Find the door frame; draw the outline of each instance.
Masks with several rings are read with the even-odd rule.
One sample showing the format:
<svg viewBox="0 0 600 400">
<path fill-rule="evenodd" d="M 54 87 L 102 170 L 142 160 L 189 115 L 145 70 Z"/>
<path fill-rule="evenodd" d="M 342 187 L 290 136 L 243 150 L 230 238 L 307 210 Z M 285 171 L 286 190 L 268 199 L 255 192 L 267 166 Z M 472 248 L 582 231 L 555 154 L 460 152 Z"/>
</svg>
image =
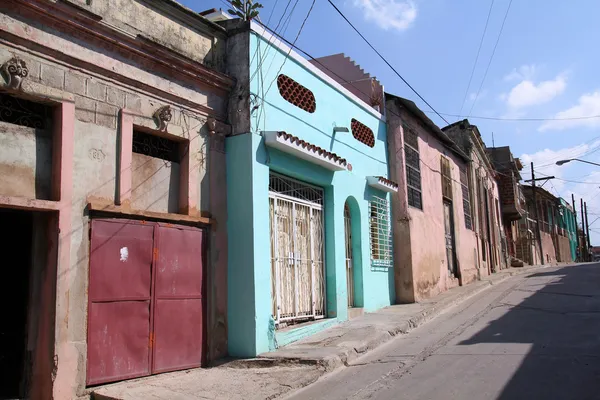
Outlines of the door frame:
<svg viewBox="0 0 600 400">
<path fill-rule="evenodd" d="M 460 278 L 460 272 L 458 266 L 458 262 L 456 250 L 456 236 L 454 220 L 454 216 L 453 201 L 445 199 L 443 200 L 444 212 L 445 213 L 446 206 L 448 206 L 449 214 L 449 218 L 451 241 L 452 250 L 451 253 L 452 259 L 452 263 L 454 271 L 448 269 L 450 273 L 452 273 L 456 278 Z M 450 260 L 447 260 L 448 263 Z"/>
</svg>

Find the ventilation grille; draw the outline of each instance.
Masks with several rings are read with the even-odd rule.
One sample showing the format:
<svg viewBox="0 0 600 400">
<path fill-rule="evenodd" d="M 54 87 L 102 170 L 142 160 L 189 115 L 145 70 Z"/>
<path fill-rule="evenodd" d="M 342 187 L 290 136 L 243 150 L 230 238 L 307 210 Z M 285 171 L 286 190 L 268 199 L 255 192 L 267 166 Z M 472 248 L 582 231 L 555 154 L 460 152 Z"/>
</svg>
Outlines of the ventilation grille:
<svg viewBox="0 0 600 400">
<path fill-rule="evenodd" d="M 362 123 L 355 119 L 351 119 L 351 125 L 352 133 L 355 139 L 365 144 L 370 147 L 374 147 L 375 141 L 374 135 L 372 130 Z"/>
<path fill-rule="evenodd" d="M 298 107 L 310 113 L 314 113 L 316 109 L 316 102 L 314 94 L 307 88 L 303 86 L 286 75 L 280 74 L 277 79 L 277 84 L 280 94 L 285 100 Z"/>
</svg>

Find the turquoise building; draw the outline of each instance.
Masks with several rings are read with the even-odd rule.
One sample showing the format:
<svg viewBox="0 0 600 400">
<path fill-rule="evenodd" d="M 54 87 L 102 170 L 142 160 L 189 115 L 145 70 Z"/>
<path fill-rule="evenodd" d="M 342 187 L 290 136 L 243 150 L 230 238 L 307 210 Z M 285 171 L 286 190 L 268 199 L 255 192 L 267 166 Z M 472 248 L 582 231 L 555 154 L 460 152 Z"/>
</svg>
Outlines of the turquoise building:
<svg viewBox="0 0 600 400">
<path fill-rule="evenodd" d="M 346 320 L 353 315 L 390 305 L 394 298 L 390 203 L 390 193 L 397 192 L 397 184 L 389 180 L 385 117 L 378 110 L 383 101 L 383 89 L 373 77 L 365 87 L 372 91 L 367 97 L 360 86 L 348 85 L 343 79 L 321 64 L 307 61 L 257 24 L 234 20 L 224 24 L 228 30 L 228 70 L 238 80 L 230 100 L 229 113 L 234 132 L 226 139 L 228 232 L 228 348 L 231 356 L 250 357 L 271 350 Z M 363 71 L 351 62 L 347 66 Z"/>
<path fill-rule="evenodd" d="M 559 212 L 558 225 L 566 231 L 566 235 L 569 239 L 569 241 L 571 252 L 572 260 L 576 260 L 577 246 L 578 246 L 577 239 L 577 226 L 575 220 L 575 213 L 571 204 L 564 199 L 559 197 Z"/>
</svg>

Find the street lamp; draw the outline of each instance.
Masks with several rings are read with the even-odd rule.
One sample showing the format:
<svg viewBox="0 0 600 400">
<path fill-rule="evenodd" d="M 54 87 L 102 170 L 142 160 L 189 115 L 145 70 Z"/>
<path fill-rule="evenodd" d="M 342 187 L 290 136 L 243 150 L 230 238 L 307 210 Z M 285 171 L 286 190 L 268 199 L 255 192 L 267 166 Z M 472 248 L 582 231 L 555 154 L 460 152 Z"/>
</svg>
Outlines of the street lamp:
<svg viewBox="0 0 600 400">
<path fill-rule="evenodd" d="M 577 159 L 573 158 L 575 159 L 569 159 L 561 160 L 556 162 L 556 165 L 560 166 L 567 163 L 571 161 L 577 161 L 597 166 L 599 166 L 600 168 L 600 164 L 592 162 L 587 161 L 585 160 Z"/>
</svg>

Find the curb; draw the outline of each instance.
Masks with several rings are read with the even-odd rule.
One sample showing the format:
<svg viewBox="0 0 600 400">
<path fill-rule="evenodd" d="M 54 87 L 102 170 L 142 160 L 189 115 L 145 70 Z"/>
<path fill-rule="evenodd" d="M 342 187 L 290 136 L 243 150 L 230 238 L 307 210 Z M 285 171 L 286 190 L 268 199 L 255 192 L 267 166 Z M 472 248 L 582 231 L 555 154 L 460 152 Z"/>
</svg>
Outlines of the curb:
<svg viewBox="0 0 600 400">
<path fill-rule="evenodd" d="M 411 317 L 389 330 L 381 332 L 371 339 L 357 347 L 351 349 L 341 347 L 337 353 L 323 358 L 299 357 L 291 357 L 287 356 L 275 357 L 259 356 L 254 359 L 240 360 L 240 362 L 256 367 L 261 364 L 265 367 L 265 363 L 271 365 L 312 365 L 324 369 L 324 374 L 341 367 L 348 366 L 350 362 L 381 346 L 399 335 L 407 334 L 411 331 L 435 318 L 447 310 L 475 296 L 488 289 L 505 281 L 511 277 L 529 273 L 549 266 L 541 265 L 527 267 L 513 271 L 507 271 L 492 275 L 483 280 L 473 284 L 473 289 L 453 298 L 446 299 L 430 306 L 418 314 Z"/>
</svg>

